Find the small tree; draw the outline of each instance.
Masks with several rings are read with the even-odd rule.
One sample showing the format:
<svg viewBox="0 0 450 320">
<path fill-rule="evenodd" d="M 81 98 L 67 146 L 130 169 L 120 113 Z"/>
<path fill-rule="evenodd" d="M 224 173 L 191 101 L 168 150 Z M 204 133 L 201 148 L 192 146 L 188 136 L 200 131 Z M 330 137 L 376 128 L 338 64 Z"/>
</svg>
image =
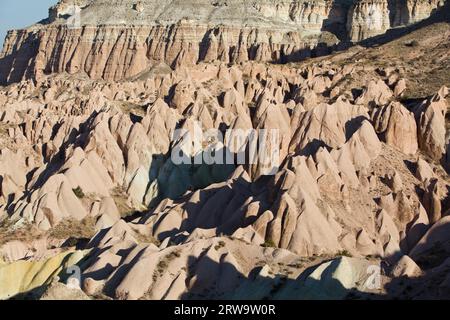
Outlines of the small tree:
<svg viewBox="0 0 450 320">
<path fill-rule="evenodd" d="M 78 186 L 77 188 L 73 189 L 72 189 L 77 198 L 81 199 L 85 197 L 85 195 L 81 187 Z"/>
</svg>

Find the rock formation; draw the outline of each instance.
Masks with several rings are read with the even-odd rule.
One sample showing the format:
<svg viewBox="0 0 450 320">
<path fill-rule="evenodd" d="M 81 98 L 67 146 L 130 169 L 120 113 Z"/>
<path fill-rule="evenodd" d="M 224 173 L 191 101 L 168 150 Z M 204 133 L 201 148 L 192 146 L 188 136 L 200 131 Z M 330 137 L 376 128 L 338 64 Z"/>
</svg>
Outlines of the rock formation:
<svg viewBox="0 0 450 320">
<path fill-rule="evenodd" d="M 356 2 L 349 14 L 347 22 L 347 28 L 350 34 L 349 35 L 351 40 L 356 41 L 362 40 L 377 35 L 385 33 L 391 26 L 389 17 L 390 13 L 387 0 L 362 0 Z"/>
<path fill-rule="evenodd" d="M 445 67 L 448 60 L 449 23 L 438 23 L 375 48 L 354 47 L 323 57 L 292 64 L 269 63 L 285 59 L 303 45 L 310 50 L 325 24 L 345 23 L 349 2 L 315 1 L 174 1 L 164 8 L 153 1 L 117 1 L 115 9 L 107 1 L 60 1 L 51 11 L 48 23 L 9 33 L 0 72 L 9 85 L 0 87 L 0 283 L 0 298 L 69 299 L 284 299 L 404 298 L 406 287 L 411 286 L 410 298 L 442 298 L 450 287 L 447 274 L 450 177 L 446 171 L 448 146 L 448 73 L 436 67 L 436 54 Z M 355 3 L 349 17 L 359 22 L 349 28 L 358 40 L 392 27 L 390 2 L 374 0 Z M 65 27 L 70 5 L 81 6 L 82 29 Z M 364 29 L 365 19 L 374 9 L 383 19 L 374 21 L 375 29 Z M 429 47 L 407 47 L 404 42 L 421 38 L 425 31 Z M 80 272 L 75 286 L 70 281 L 71 266 Z M 120 25 L 119 16 L 136 22 L 134 26 Z M 427 11 L 415 2 L 414 18 Z M 415 81 L 422 74 L 429 76 L 430 82 Z M 424 285 L 431 281 L 438 284 L 439 291 Z M 398 24 L 411 23 L 399 17 Z"/>
<path fill-rule="evenodd" d="M 440 0 L 400 0 L 396 1 L 388 0 L 357 0 L 350 10 L 347 21 L 347 29 L 349 32 L 349 36 L 352 41 L 358 41 L 378 35 L 382 34 L 391 28 L 412 24 L 427 18 L 437 9 L 444 5 L 444 1 Z"/>
<path fill-rule="evenodd" d="M 70 74 L 86 74 L 93 79 L 120 80 L 145 74 L 156 64 L 162 62 L 173 68 L 192 65 L 202 61 L 217 61 L 237 63 L 252 60 L 262 62 L 285 62 L 297 61 L 323 52 L 322 48 L 324 43 L 332 49 L 339 41 L 348 38 L 357 41 L 382 33 L 394 26 L 405 25 L 427 18 L 443 1 L 408 1 L 403 8 L 394 8 L 385 0 L 358 1 L 350 8 L 350 1 L 340 0 L 251 1 L 245 2 L 236 0 L 218 1 L 209 0 L 173 1 L 163 7 L 157 0 L 134 1 L 63 0 L 50 9 L 46 23 L 37 24 L 27 29 L 9 32 L 0 57 L 0 83 L 10 83 L 31 78 L 42 78 L 45 74 L 66 72 Z M 331 41 L 324 40 L 324 32 L 333 33 Z M 390 23 L 391 14 L 405 16 Z"/>
</svg>

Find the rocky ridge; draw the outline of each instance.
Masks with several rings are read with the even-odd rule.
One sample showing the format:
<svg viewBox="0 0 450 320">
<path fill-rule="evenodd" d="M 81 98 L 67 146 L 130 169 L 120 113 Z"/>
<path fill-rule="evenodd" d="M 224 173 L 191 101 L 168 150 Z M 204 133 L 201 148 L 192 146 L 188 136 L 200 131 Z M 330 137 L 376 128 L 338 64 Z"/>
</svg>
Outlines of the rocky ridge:
<svg viewBox="0 0 450 320">
<path fill-rule="evenodd" d="M 434 59 L 448 60 L 449 23 L 442 21 L 375 48 L 354 47 L 332 55 L 285 65 L 248 61 L 231 65 L 222 61 L 201 62 L 193 65 L 179 65 L 174 71 L 164 63 L 158 63 L 144 73 L 125 81 L 109 81 L 80 74 L 53 73 L 0 88 L 0 283 L 8 279 L 8 286 L 0 288 L 0 298 L 23 297 L 50 299 L 57 297 L 104 299 L 292 298 L 327 299 L 358 298 L 440 298 L 448 296 L 449 218 L 449 155 L 447 122 L 449 73 L 436 67 Z M 279 129 L 279 166 L 274 175 L 265 175 L 264 163 L 219 165 L 198 164 L 176 165 L 169 155 L 183 140 L 174 138 L 175 129 L 193 130 L 197 122 L 203 130 L 214 128 L 240 130 Z M 421 84 L 422 96 L 409 97 L 416 76 L 411 70 L 427 76 L 444 74 L 428 86 Z M 214 139 L 205 141 L 190 157 L 224 144 Z M 74 266 L 81 270 L 75 287 L 67 281 L 67 269 Z M 380 285 L 373 285 L 370 270 L 378 272 Z M 232 153 L 249 148 L 249 141 L 242 141 Z M 411 47 L 412 38 L 419 43 Z M 24 274 L 33 275 L 31 282 Z"/>
</svg>

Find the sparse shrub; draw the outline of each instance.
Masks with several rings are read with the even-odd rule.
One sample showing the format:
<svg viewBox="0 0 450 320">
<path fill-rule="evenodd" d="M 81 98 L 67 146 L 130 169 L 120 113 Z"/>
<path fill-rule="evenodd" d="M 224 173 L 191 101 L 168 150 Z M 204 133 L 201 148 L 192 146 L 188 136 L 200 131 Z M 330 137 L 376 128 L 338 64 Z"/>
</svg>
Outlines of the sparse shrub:
<svg viewBox="0 0 450 320">
<path fill-rule="evenodd" d="M 405 46 L 410 47 L 417 47 L 419 46 L 419 42 L 416 40 L 411 40 L 413 41 L 409 41 L 405 43 Z"/>
<path fill-rule="evenodd" d="M 168 263 L 164 260 L 160 260 L 157 266 L 157 270 L 160 275 L 162 275 L 168 266 Z"/>
<path fill-rule="evenodd" d="M 72 189 L 74 193 L 77 198 L 82 199 L 86 196 L 85 195 L 81 187 L 78 186 L 77 188 L 73 189 Z"/>
<path fill-rule="evenodd" d="M 70 237 L 70 238 L 66 240 L 65 244 L 69 247 L 73 247 L 77 246 L 78 242 L 78 239 L 74 238 L 75 237 Z"/>
<path fill-rule="evenodd" d="M 125 188 L 120 186 L 119 186 L 117 187 L 116 187 L 111 190 L 111 194 L 122 218 L 125 218 L 130 216 L 131 215 L 135 214 L 135 210 L 128 205 L 127 200 L 128 196 Z"/>
<path fill-rule="evenodd" d="M 272 248 L 276 247 L 276 245 L 273 240 L 269 239 L 265 241 L 261 246 L 267 248 Z"/>
<path fill-rule="evenodd" d="M 154 237 L 150 235 L 151 236 L 144 235 L 140 233 L 137 233 L 136 236 L 137 240 L 141 243 L 153 244 L 158 247 L 160 246 L 161 242 L 157 239 Z"/>
<path fill-rule="evenodd" d="M 339 256 L 352 257 L 352 254 L 350 253 L 346 250 L 341 250 L 343 251 L 340 251 L 336 254 Z"/>
<path fill-rule="evenodd" d="M 218 244 L 213 248 L 217 251 L 221 249 L 222 248 L 226 246 L 224 245 L 226 245 L 224 241 L 219 241 Z"/>
</svg>

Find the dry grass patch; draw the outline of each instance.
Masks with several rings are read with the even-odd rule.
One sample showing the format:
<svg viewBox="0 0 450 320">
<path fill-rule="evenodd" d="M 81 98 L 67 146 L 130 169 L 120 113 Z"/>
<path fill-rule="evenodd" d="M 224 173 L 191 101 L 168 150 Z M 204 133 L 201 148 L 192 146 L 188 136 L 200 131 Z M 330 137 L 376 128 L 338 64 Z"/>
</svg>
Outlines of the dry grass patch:
<svg viewBox="0 0 450 320">
<path fill-rule="evenodd" d="M 152 236 L 147 236 L 140 233 L 136 233 L 136 240 L 137 240 L 141 243 L 152 244 L 157 245 L 155 246 L 159 247 L 161 243 L 159 240 Z"/>
<path fill-rule="evenodd" d="M 111 194 L 122 218 L 129 216 L 135 212 L 133 208 L 128 205 L 128 196 L 125 189 L 122 187 L 115 187 L 111 192 Z"/>
<path fill-rule="evenodd" d="M 41 231 L 34 225 L 30 224 L 26 224 L 20 227 L 14 227 L 12 223 L 8 220 L 0 222 L 0 246 L 12 241 L 19 241 L 29 243 L 35 240 L 41 239 L 45 233 Z"/>
<path fill-rule="evenodd" d="M 95 234 L 95 224 L 96 222 L 94 217 L 87 217 L 82 220 L 78 221 L 74 219 L 67 219 L 62 221 L 57 225 L 52 228 L 49 232 L 49 237 L 57 239 L 67 239 L 71 238 L 80 239 L 88 239 L 92 238 Z"/>
</svg>

